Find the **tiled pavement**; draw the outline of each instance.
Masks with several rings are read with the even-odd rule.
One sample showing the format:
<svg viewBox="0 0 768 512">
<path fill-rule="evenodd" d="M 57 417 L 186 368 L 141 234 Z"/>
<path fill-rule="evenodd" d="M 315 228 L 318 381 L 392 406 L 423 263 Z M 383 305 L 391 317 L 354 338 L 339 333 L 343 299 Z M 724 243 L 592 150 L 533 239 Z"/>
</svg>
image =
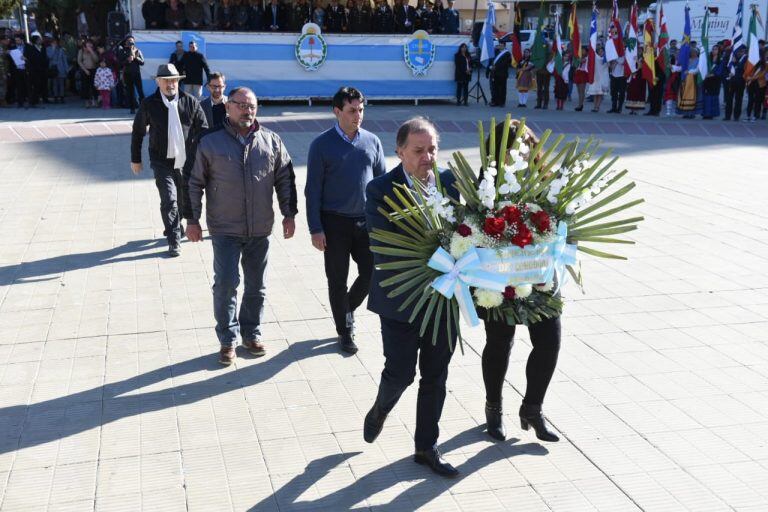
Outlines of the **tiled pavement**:
<svg viewBox="0 0 768 512">
<path fill-rule="evenodd" d="M 622 157 L 647 201 L 640 209 L 646 218 L 625 263 L 584 260 L 588 294 L 568 293 L 561 356 L 545 409 L 564 440 L 547 445 L 519 429 L 513 418 L 524 387 L 524 364 L 530 346 L 524 328 L 514 350 L 505 393 L 511 440 L 493 444 L 483 431 L 483 397 L 479 358 L 483 342 L 481 330 L 469 330 L 466 351 L 453 357 L 440 446 L 463 473 L 457 481 L 443 481 L 410 461 L 416 388 L 408 390 L 375 445 L 362 442 L 362 417 L 372 401 L 382 364 L 377 318 L 360 314 L 360 353 L 344 358 L 335 348 L 320 254 L 311 248 L 303 216 L 295 240 L 272 239 L 266 321 L 269 356 L 259 360 L 242 355 L 230 370 L 216 366 L 211 309 L 211 243 L 186 244 L 180 260 L 164 259 L 156 191 L 148 173 L 134 179 L 128 169 L 128 118 L 58 107 L 41 112 L 0 110 L 0 227 L 0 507 L 1 511 L 347 510 L 671 510 L 768 511 L 768 250 L 765 214 L 766 125 L 527 111 L 533 124 L 580 135 L 596 133 Z M 417 112 L 432 116 L 442 128 L 442 163 L 458 148 L 477 158 L 474 121 L 502 111 L 479 107 L 372 105 L 365 125 L 382 135 L 390 165 L 396 123 Z M 327 107 L 288 106 L 263 108 L 260 118 L 282 135 L 297 164 L 299 186 L 303 188 L 306 150 L 314 133 L 329 124 Z"/>
</svg>

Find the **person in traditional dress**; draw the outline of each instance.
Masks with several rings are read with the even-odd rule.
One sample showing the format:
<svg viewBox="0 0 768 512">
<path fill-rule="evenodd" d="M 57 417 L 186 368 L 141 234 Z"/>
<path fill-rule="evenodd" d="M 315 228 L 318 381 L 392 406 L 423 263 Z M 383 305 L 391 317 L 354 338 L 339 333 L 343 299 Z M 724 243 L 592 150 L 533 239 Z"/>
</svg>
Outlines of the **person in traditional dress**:
<svg viewBox="0 0 768 512">
<path fill-rule="evenodd" d="M 600 47 L 596 50 L 597 56 L 595 59 L 595 67 L 593 81 L 587 85 L 586 93 L 594 98 L 594 107 L 591 112 L 599 112 L 604 94 L 610 90 L 608 65 L 604 60 L 604 49 Z"/>
<path fill-rule="evenodd" d="M 625 107 L 630 111 L 630 115 L 637 115 L 639 111 L 644 110 L 646 106 L 646 81 L 642 76 L 641 70 L 638 70 L 631 74 L 629 79 L 625 104 Z"/>
<path fill-rule="evenodd" d="M 720 116 L 720 94 L 721 84 L 726 72 L 726 65 L 720 52 L 720 46 L 715 45 L 710 54 L 710 70 L 708 74 L 704 79 L 703 88 L 703 119 L 712 119 Z"/>
<path fill-rule="evenodd" d="M 587 46 L 582 46 L 582 55 L 584 56 L 579 63 L 577 68 L 574 73 L 574 78 L 573 80 L 577 90 L 579 103 L 575 110 L 579 112 L 583 110 L 586 92 L 586 88 L 589 80 L 588 77 L 588 60 L 586 57 L 588 50 Z"/>
<path fill-rule="evenodd" d="M 676 58 L 674 55 L 670 55 L 670 74 L 666 81 L 664 92 L 665 114 L 666 117 L 671 117 L 675 111 L 680 83 L 680 76 L 681 68 L 676 63 Z"/>
<path fill-rule="evenodd" d="M 570 53 L 566 51 L 563 55 L 563 60 L 564 62 L 562 72 L 558 73 L 555 69 L 553 73 L 555 77 L 555 83 L 554 94 L 556 101 L 556 110 L 563 110 L 564 102 L 568 98 L 570 70 L 571 66 L 570 59 L 571 61 Z"/>
<path fill-rule="evenodd" d="M 690 54 L 690 58 L 687 71 L 681 83 L 678 98 L 678 113 L 687 119 L 693 119 L 697 114 L 701 114 L 703 110 L 703 96 L 702 87 L 697 83 L 699 51 L 691 47 Z"/>
<path fill-rule="evenodd" d="M 534 86 L 534 66 L 530 60 L 531 54 L 529 49 L 526 49 L 523 54 L 523 58 L 517 67 L 516 86 L 518 93 L 518 107 L 525 108 L 527 105 L 528 94 L 530 89 Z"/>
</svg>

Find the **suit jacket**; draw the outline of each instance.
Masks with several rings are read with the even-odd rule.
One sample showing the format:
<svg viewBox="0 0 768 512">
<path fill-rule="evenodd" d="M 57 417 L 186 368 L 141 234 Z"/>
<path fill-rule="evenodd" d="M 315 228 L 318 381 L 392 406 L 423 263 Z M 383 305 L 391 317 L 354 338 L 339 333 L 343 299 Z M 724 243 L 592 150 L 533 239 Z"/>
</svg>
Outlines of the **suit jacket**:
<svg viewBox="0 0 768 512">
<path fill-rule="evenodd" d="M 286 27 L 286 20 L 285 22 L 286 15 L 284 5 L 277 3 L 275 13 L 273 13 L 271 2 L 264 7 L 264 29 L 269 31 L 273 25 L 277 26 L 277 31 L 283 31 Z M 276 19 L 274 18 L 273 14 L 276 14 Z"/>
<path fill-rule="evenodd" d="M 369 232 L 375 228 L 403 234 L 399 229 L 378 211 L 379 206 L 390 212 L 390 208 L 384 202 L 384 196 L 395 197 L 393 192 L 396 184 L 408 185 L 405 173 L 401 164 L 389 172 L 370 181 L 366 188 L 366 221 Z M 408 322 L 414 303 L 402 312 L 397 310 L 407 295 L 388 299 L 387 295 L 393 288 L 383 288 L 378 284 L 383 280 L 395 275 L 397 271 L 375 269 L 372 276 L 368 301 L 368 310 L 387 318 L 402 322 Z M 459 200 L 459 193 L 453 186 L 455 179 L 450 170 L 440 171 L 440 180 L 446 191 L 452 198 Z M 399 259 L 389 256 L 373 253 L 375 265 Z M 371 240 L 371 246 L 380 245 L 377 241 Z"/>
<path fill-rule="evenodd" d="M 406 6 L 400 5 L 400 6 L 393 6 L 395 30 L 398 33 L 404 33 L 411 34 L 416 30 L 417 14 L 416 9 L 412 6 L 408 5 Z M 406 21 L 410 22 L 410 25 L 406 25 Z"/>
<path fill-rule="evenodd" d="M 209 95 L 208 97 L 204 98 L 200 103 L 207 121 L 208 127 L 212 128 L 214 127 L 213 120 L 213 106 L 212 99 Z M 225 94 L 223 97 L 223 102 L 226 103 L 228 98 Z"/>
<path fill-rule="evenodd" d="M 501 55 L 495 63 L 493 63 L 490 69 L 491 77 L 497 80 L 508 80 L 509 71 L 511 64 L 511 55 L 509 51 L 505 51 L 503 55 Z"/>
</svg>

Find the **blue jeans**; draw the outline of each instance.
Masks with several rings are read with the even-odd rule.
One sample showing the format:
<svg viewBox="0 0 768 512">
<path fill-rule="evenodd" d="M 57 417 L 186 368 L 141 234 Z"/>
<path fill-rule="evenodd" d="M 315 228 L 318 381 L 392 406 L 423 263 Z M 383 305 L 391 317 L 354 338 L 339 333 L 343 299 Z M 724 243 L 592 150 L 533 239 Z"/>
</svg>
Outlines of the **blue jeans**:
<svg viewBox="0 0 768 512">
<path fill-rule="evenodd" d="M 260 326 L 263 315 L 265 294 L 264 280 L 266 271 L 269 245 L 269 237 L 246 237 L 222 235 L 211 235 L 214 258 L 214 274 L 213 297 L 214 316 L 216 321 L 215 331 L 222 347 L 234 346 L 239 332 L 244 340 L 252 341 L 261 335 Z M 242 264 L 244 279 L 244 291 L 239 313 L 237 315 L 237 288 L 240 282 L 239 264 Z"/>
</svg>

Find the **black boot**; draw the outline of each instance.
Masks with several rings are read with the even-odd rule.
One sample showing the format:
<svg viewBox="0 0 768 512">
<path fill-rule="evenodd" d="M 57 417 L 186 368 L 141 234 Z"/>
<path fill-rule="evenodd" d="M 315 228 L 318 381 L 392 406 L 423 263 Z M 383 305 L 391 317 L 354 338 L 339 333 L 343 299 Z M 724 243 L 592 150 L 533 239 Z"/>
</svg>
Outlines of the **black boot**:
<svg viewBox="0 0 768 512">
<path fill-rule="evenodd" d="M 502 410 L 501 403 L 496 403 L 486 402 L 485 408 L 485 412 L 487 423 L 487 432 L 491 437 L 500 441 L 504 441 L 506 438 L 506 433 L 503 421 Z"/>
<path fill-rule="evenodd" d="M 544 441 L 555 442 L 559 441 L 559 437 L 547 427 L 545 420 L 542 414 L 540 405 L 533 405 L 522 403 L 519 413 L 521 422 L 521 428 L 527 431 L 531 427 L 533 427 L 536 433 L 537 438 Z"/>
</svg>

